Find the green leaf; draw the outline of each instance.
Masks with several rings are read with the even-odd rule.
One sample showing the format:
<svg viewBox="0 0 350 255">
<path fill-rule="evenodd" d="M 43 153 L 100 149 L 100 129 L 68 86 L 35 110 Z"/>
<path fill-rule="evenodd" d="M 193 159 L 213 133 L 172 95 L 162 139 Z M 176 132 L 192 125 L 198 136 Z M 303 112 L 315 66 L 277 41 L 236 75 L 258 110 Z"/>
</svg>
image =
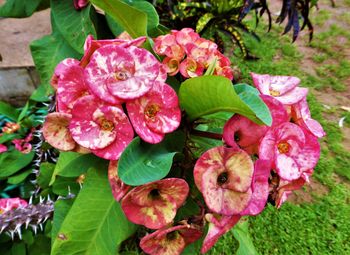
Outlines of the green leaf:
<svg viewBox="0 0 350 255">
<path fill-rule="evenodd" d="M 14 255 L 26 255 L 26 248 L 24 243 L 14 243 L 11 249 L 11 254 Z"/>
<path fill-rule="evenodd" d="M 78 52 L 82 54 L 84 53 L 83 47 L 86 37 L 91 34 L 96 38 L 96 32 L 95 27 L 90 18 L 91 5 L 87 6 L 81 10 L 77 11 L 74 7 L 72 1 L 66 0 L 65 1 L 59 0 L 51 0 L 51 11 L 57 27 L 61 34 L 70 45 L 74 49 Z"/>
<path fill-rule="evenodd" d="M 50 255 L 82 254 L 91 255 L 113 255 L 117 253 L 121 243 L 129 237 L 135 232 L 137 227 L 127 220 L 119 204 L 114 199 L 108 182 L 107 173 L 107 169 L 99 169 L 99 171 L 92 168 L 87 173 L 84 187 L 78 195 L 63 222 L 57 236 L 53 237 L 54 241 Z"/>
<path fill-rule="evenodd" d="M 247 84 L 241 83 L 240 84 L 236 84 L 235 83 L 234 88 L 237 94 L 243 93 L 244 92 L 248 92 L 256 95 L 260 95 L 260 92 L 255 88 Z"/>
<path fill-rule="evenodd" d="M 32 55 L 35 65 L 40 77 L 41 82 L 44 87 L 45 94 L 48 95 L 53 93 L 53 89 L 50 85 L 50 81 L 56 66 L 59 62 L 66 58 L 73 58 L 80 59 L 81 55 L 72 48 L 64 39 L 59 33 L 54 33 L 54 34 L 46 36 L 40 39 L 33 41 L 30 46 Z"/>
<path fill-rule="evenodd" d="M 32 0 L 28 1 L 22 0 L 6 0 L 4 4 L 0 7 L 0 17 L 7 17 L 20 18 L 27 17 L 31 16 L 34 12 L 39 6 L 42 1 L 43 0 Z"/>
<path fill-rule="evenodd" d="M 3 152 L 5 153 L 0 154 L 0 167 L 1 165 L 0 174 L 0 178 L 8 177 L 17 172 L 29 164 L 32 160 L 34 156 L 34 152 L 31 152 L 27 154 L 24 154 L 16 150 L 12 150 L 14 151 Z"/>
<path fill-rule="evenodd" d="M 250 236 L 248 226 L 249 226 L 248 221 L 240 221 L 233 229 L 233 234 L 235 238 L 239 243 L 239 247 L 236 253 L 236 255 L 248 255 L 246 254 L 253 255 L 258 255 L 259 253 L 257 252 Z"/>
<path fill-rule="evenodd" d="M 7 182 L 11 184 L 18 184 L 24 181 L 27 177 L 28 176 L 32 173 L 32 170 L 30 169 L 25 171 L 24 171 L 17 174 L 8 178 Z"/>
<path fill-rule="evenodd" d="M 55 180 L 56 176 L 58 175 L 66 177 L 77 177 L 85 173 L 91 167 L 104 168 L 109 162 L 92 154 L 82 154 L 74 152 L 61 152 L 57 163 L 54 171 L 51 178 L 50 185 L 52 185 Z"/>
<path fill-rule="evenodd" d="M 29 108 L 29 102 L 27 102 L 20 113 L 18 117 L 17 122 L 20 122 L 26 115 Z"/>
<path fill-rule="evenodd" d="M 268 107 L 266 105 L 262 99 L 258 95 L 248 92 L 243 92 L 239 94 L 239 96 L 248 106 L 255 114 L 259 119 L 263 121 L 266 125 L 271 126 L 272 124 L 272 117 Z"/>
<path fill-rule="evenodd" d="M 32 94 L 30 97 L 31 100 L 38 102 L 44 102 L 49 101 L 48 94 L 49 94 L 47 90 L 47 86 L 43 85 L 45 84 L 40 84 L 37 88 Z"/>
<path fill-rule="evenodd" d="M 18 119 L 19 113 L 17 109 L 8 104 L 4 102 L 0 101 L 0 114 L 5 116 L 13 121 L 16 121 Z"/>
<path fill-rule="evenodd" d="M 34 242 L 33 244 L 28 246 L 29 255 L 45 255 L 50 254 L 50 239 L 44 235 L 43 234 L 39 234 L 35 236 Z"/>
<path fill-rule="evenodd" d="M 135 0 L 137 1 L 132 0 L 128 0 L 127 3 L 140 11 L 144 12 L 147 16 L 147 30 L 150 31 L 157 28 L 159 24 L 159 17 L 156 10 L 152 4 L 146 1 L 142 0 Z"/>
<path fill-rule="evenodd" d="M 129 185 L 135 186 L 162 179 L 168 174 L 171 168 L 175 154 L 181 151 L 183 147 L 184 135 L 179 132 L 166 135 L 165 140 L 158 144 L 149 144 L 141 141 L 139 137 L 134 138 L 134 139 L 123 152 L 118 163 L 118 175 L 123 182 Z"/>
<path fill-rule="evenodd" d="M 55 164 L 45 162 L 43 163 L 42 164 L 41 162 L 39 175 L 37 179 L 38 185 L 43 189 L 48 188 L 49 186 L 50 181 L 55 168 Z"/>
<path fill-rule="evenodd" d="M 89 1 L 103 10 L 129 33 L 131 37 L 135 38 L 147 35 L 147 15 L 143 12 L 119 0 L 91 0 Z"/>
<path fill-rule="evenodd" d="M 51 237 L 52 245 L 53 245 L 55 238 L 58 234 L 59 230 L 60 229 L 63 222 L 70 209 L 72 206 L 74 200 L 72 199 L 60 199 L 55 202 L 54 209 L 53 225 L 52 226 Z"/>
<path fill-rule="evenodd" d="M 2 133 L 2 135 L 0 137 L 0 143 L 2 144 L 6 142 L 11 141 L 11 140 L 21 138 L 21 136 L 20 135 L 16 133 L 10 134 Z"/>
<path fill-rule="evenodd" d="M 248 107 L 244 101 L 242 101 L 235 91 L 230 80 L 221 76 L 203 76 L 189 79 L 182 83 L 179 91 L 180 103 L 182 107 L 186 112 L 191 121 L 206 115 L 221 111 L 238 113 L 247 117 L 255 122 L 259 122 L 253 111 Z"/>
<path fill-rule="evenodd" d="M 80 186 L 76 180 L 78 178 L 74 178 L 64 177 L 58 176 L 52 186 L 52 192 L 60 196 L 67 196 L 72 194 L 76 195 L 78 194 L 80 190 Z"/>
</svg>

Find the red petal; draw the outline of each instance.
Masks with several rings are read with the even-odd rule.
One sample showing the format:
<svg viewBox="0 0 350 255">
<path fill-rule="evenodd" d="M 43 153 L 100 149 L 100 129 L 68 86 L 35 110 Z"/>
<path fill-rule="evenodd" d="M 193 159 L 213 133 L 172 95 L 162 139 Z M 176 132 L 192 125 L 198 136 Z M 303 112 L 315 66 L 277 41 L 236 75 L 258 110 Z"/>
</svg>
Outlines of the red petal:
<svg viewBox="0 0 350 255">
<path fill-rule="evenodd" d="M 123 197 L 124 197 L 131 187 L 132 186 L 127 185 L 121 181 L 118 175 L 118 161 L 110 161 L 108 169 L 108 177 L 109 181 L 112 191 L 113 196 L 118 203 Z"/>
</svg>

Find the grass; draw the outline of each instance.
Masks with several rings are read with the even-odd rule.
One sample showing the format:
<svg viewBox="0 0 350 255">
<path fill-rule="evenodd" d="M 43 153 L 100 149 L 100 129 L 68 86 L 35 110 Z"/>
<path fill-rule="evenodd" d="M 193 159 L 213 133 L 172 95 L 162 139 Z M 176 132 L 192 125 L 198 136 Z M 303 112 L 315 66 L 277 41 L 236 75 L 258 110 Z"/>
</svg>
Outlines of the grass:
<svg viewBox="0 0 350 255">
<path fill-rule="evenodd" d="M 287 202 L 278 210 L 269 204 L 260 216 L 249 218 L 250 233 L 257 250 L 261 254 L 350 254 L 350 181 L 350 152 L 345 150 L 342 145 L 343 136 L 338 124 L 327 120 L 323 117 L 330 112 L 334 115 L 334 109 L 328 110 L 323 107 L 311 92 L 308 98 L 313 118 L 317 119 L 323 126 L 327 134 L 323 140 L 321 158 L 315 170 L 313 177 L 316 181 L 325 186 L 329 192 L 321 197 L 313 193 L 313 202 L 298 205 Z M 313 76 L 303 71 L 300 67 L 300 63 L 303 59 L 303 55 L 286 38 L 279 35 L 280 29 L 273 29 L 272 33 L 264 34 L 262 27 L 258 33 L 263 34 L 261 43 L 255 41 L 250 38 L 246 38 L 247 45 L 260 59 L 256 61 L 243 61 L 233 56 L 232 61 L 242 69 L 242 81 L 252 84 L 248 72 L 293 75 L 300 77 L 302 81 L 302 86 L 313 88 L 322 91 L 327 88 L 337 91 L 345 90 L 344 80 L 350 77 L 349 61 L 339 58 L 339 45 L 334 38 L 341 35 L 349 38 L 349 33 L 333 24 L 329 30 L 316 35 L 311 47 L 317 49 L 317 54 L 311 59 L 317 64 L 331 61 L 334 63 L 320 65 L 316 70 L 317 75 Z M 232 254 L 237 247 L 232 230 L 215 245 L 210 254 Z M 323 25 L 330 17 L 328 12 L 322 12 L 316 23 Z M 344 123 L 349 126 L 350 118 Z M 349 47 L 347 42 L 343 47 Z M 350 114 L 343 114 L 349 118 Z"/>
</svg>

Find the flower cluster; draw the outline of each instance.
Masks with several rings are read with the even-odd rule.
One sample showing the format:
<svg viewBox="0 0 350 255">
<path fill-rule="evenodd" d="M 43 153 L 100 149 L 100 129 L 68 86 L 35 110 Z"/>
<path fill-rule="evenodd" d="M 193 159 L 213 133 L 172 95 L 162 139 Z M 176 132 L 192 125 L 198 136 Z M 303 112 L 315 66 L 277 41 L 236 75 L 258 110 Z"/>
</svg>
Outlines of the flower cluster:
<svg viewBox="0 0 350 255">
<path fill-rule="evenodd" d="M 151 53 L 140 47 L 144 42 L 146 38 L 142 37 L 133 40 L 123 34 L 124 39 L 102 40 L 94 40 L 90 35 L 85 42 L 85 53 L 81 61 L 74 59 L 66 59 L 57 65 L 51 83 L 57 91 L 57 112 L 48 114 L 43 127 L 43 133 L 46 140 L 54 147 L 63 151 L 91 152 L 100 157 L 110 160 L 117 160 L 122 152 L 134 137 L 134 131 L 145 141 L 149 143 L 158 143 L 162 141 L 166 133 L 173 132 L 180 124 L 181 114 L 176 93 L 170 86 L 165 83 L 166 76 L 162 70 L 159 62 Z"/>
<path fill-rule="evenodd" d="M 21 130 L 21 126 L 17 123 L 10 122 L 6 122 L 4 127 L 2 127 L 2 133 L 0 133 L 0 137 L 5 134 L 14 134 L 18 132 L 15 137 L 11 142 L 15 147 L 15 149 L 25 154 L 30 153 L 32 150 L 32 145 L 31 143 L 33 139 L 33 133 L 35 129 L 33 128 L 29 131 L 27 135 L 22 139 L 20 134 L 21 133 L 20 128 Z M 8 147 L 4 144 L 0 144 L 0 153 L 2 153 L 8 151 Z"/>
<path fill-rule="evenodd" d="M 214 66 L 214 75 L 220 75 L 226 77 L 231 80 L 233 79 L 233 72 L 230 66 L 230 60 L 217 50 L 217 46 L 214 42 L 200 37 L 192 28 L 185 28 L 179 31 L 173 29 L 170 34 L 160 36 L 154 39 L 154 51 L 161 56 L 164 56 L 163 62 L 163 66 L 169 76 L 175 76 L 179 71 L 184 78 L 201 76 L 208 67 L 213 64 Z"/>
<path fill-rule="evenodd" d="M 195 184 L 203 195 L 206 204 L 209 210 L 205 217 L 209 225 L 208 233 L 203 243 L 202 252 L 206 252 L 214 245 L 218 238 L 236 224 L 240 217 L 244 215 L 258 215 L 264 208 L 269 196 L 273 199 L 279 208 L 293 189 L 299 189 L 309 178 L 320 156 L 320 147 L 317 138 L 326 135 L 319 123 L 311 118 L 310 112 L 306 101 L 307 89 L 298 87 L 300 81 L 297 77 L 261 75 L 252 73 L 253 82 L 260 92 L 260 96 L 270 110 L 273 121 L 270 127 L 257 125 L 247 118 L 238 114 L 233 116 L 224 126 L 223 139 L 226 145 L 213 148 L 204 153 L 197 161 L 194 170 Z M 250 155 L 254 155 L 257 158 L 254 163 Z"/>
</svg>

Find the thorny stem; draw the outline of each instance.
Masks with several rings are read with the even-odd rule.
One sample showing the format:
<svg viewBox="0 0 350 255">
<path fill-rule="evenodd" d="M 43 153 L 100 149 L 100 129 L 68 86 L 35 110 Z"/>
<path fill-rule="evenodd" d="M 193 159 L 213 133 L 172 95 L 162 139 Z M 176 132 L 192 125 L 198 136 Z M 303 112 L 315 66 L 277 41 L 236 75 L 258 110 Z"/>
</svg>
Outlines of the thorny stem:
<svg viewBox="0 0 350 255">
<path fill-rule="evenodd" d="M 191 133 L 196 136 L 204 137 L 218 140 L 222 140 L 222 134 L 215 133 L 203 131 L 193 129 Z"/>
</svg>

